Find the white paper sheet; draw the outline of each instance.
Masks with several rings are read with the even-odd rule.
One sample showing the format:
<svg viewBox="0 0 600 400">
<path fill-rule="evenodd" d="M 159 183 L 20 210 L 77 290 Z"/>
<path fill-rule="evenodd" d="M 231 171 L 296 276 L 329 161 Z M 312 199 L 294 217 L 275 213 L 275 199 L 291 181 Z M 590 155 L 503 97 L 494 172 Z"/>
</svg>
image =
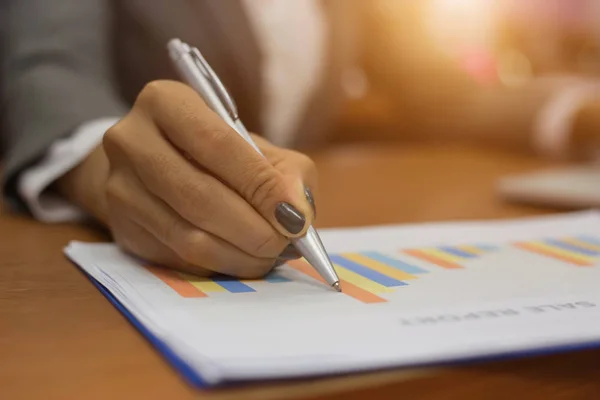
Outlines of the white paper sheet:
<svg viewBox="0 0 600 400">
<path fill-rule="evenodd" d="M 547 217 L 513 220 L 322 230 L 320 234 L 338 269 L 345 293 L 338 293 L 302 272 L 301 262 L 279 268 L 269 281 L 203 281 L 175 275 L 184 289 L 175 289 L 159 278 L 158 273 L 119 251 L 113 244 L 91 244 L 72 242 L 65 250 L 67 256 L 111 292 L 144 326 L 165 343 L 211 385 L 227 381 L 281 378 L 443 362 L 600 343 L 600 213 L 588 212 Z"/>
</svg>

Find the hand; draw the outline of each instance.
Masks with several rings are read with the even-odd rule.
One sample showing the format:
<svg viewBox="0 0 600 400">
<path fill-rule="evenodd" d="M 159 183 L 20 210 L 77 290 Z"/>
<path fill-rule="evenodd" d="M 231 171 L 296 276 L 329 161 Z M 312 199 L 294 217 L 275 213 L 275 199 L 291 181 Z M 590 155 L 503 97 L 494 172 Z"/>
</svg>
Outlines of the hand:
<svg viewBox="0 0 600 400">
<path fill-rule="evenodd" d="M 151 262 L 201 275 L 209 275 L 216 272 L 243 278 L 259 277 L 268 272 L 278 260 L 298 257 L 288 239 L 303 235 L 314 217 L 312 194 L 316 184 L 316 171 L 312 160 L 299 153 L 275 147 L 259 137 L 253 137 L 267 159 L 260 155 L 213 112 L 206 105 L 198 94 L 186 85 L 170 81 L 156 81 L 147 85 L 139 95 L 131 111 L 119 122 L 105 133 L 103 143 L 86 160 L 60 180 L 58 187 L 61 192 L 88 210 L 109 227 L 117 243 L 124 249 Z"/>
</svg>

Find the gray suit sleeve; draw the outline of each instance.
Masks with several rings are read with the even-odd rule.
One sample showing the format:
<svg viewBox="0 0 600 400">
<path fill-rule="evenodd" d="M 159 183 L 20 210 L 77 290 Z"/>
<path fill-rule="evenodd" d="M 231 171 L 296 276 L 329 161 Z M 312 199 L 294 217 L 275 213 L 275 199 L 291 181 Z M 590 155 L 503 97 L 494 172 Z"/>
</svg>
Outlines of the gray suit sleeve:
<svg viewBox="0 0 600 400">
<path fill-rule="evenodd" d="M 7 122 L 2 138 L 7 150 L 4 168 L 3 192 L 11 204 L 23 207 L 16 194 L 15 183 L 19 172 L 40 158 L 53 141 L 71 133 L 76 127 L 86 121 L 107 116 L 122 116 L 128 108 L 119 97 L 112 72 L 111 15 L 109 0 L 11 0 L 6 17 L 6 48 L 2 87 L 2 109 Z"/>
</svg>

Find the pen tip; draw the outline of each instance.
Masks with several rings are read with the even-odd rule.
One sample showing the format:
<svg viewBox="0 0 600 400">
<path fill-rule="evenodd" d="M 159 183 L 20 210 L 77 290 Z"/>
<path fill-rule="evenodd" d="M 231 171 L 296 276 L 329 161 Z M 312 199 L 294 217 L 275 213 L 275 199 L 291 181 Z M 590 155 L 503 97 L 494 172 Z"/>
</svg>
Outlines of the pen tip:
<svg viewBox="0 0 600 400">
<path fill-rule="evenodd" d="M 341 287 L 339 282 L 335 282 L 332 286 L 336 291 L 341 292 L 342 292 Z"/>
</svg>

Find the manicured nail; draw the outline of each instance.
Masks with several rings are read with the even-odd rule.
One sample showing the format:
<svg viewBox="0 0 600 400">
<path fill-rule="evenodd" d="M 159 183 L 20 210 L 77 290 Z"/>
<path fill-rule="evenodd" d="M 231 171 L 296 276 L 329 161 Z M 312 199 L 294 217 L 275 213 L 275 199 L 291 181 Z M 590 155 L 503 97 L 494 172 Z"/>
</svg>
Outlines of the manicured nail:
<svg viewBox="0 0 600 400">
<path fill-rule="evenodd" d="M 313 217 L 316 218 L 316 207 L 315 203 L 314 198 L 310 189 L 311 188 L 306 187 L 305 190 L 305 195 L 313 210 Z"/>
<path fill-rule="evenodd" d="M 285 261 L 286 260 L 292 260 L 300 258 L 301 256 L 295 247 L 291 244 L 289 244 L 281 253 L 277 258 Z"/>
<path fill-rule="evenodd" d="M 306 223 L 305 217 L 294 207 L 288 203 L 282 202 L 276 208 L 275 215 L 276 219 L 287 231 L 293 235 L 300 233 L 303 229 Z"/>
</svg>

